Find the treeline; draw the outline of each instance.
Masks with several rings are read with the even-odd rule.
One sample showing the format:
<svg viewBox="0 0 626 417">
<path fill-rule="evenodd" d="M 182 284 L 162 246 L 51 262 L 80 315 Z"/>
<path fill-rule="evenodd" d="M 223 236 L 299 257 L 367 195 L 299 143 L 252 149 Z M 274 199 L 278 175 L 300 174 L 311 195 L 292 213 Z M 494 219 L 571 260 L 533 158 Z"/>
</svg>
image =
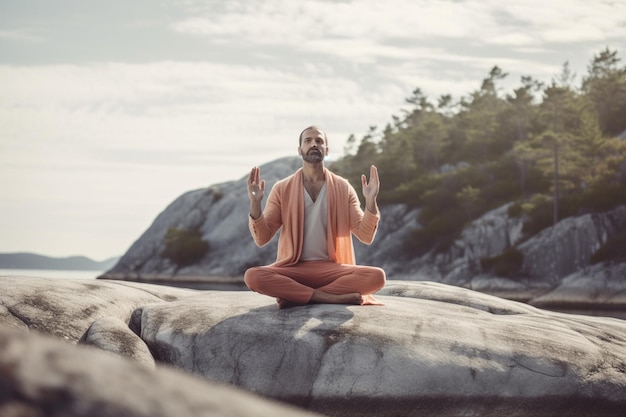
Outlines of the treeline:
<svg viewBox="0 0 626 417">
<path fill-rule="evenodd" d="M 420 208 L 418 221 L 421 225 L 405 245 L 411 255 L 446 249 L 460 234 L 464 225 L 488 211 L 509 202 L 514 202 L 509 211 L 511 215 L 524 217 L 524 233 L 529 237 L 565 217 L 590 212 L 607 210 L 626 203 L 626 66 L 621 65 L 618 53 L 607 48 L 594 56 L 579 84 L 575 84 L 576 77 L 565 62 L 561 73 L 547 84 L 526 75 L 511 94 L 500 94 L 499 83 L 508 75 L 495 66 L 477 89 L 456 102 L 449 94 L 432 101 L 418 87 L 406 101 L 412 108 L 405 110 L 382 130 L 374 126 L 359 140 L 353 135 L 349 137 L 345 157 L 333 164 L 333 169 L 359 185 L 361 173 L 367 172 L 370 164 L 376 164 L 381 176 L 382 186 L 378 201 L 382 204 L 403 203 Z"/>
</svg>

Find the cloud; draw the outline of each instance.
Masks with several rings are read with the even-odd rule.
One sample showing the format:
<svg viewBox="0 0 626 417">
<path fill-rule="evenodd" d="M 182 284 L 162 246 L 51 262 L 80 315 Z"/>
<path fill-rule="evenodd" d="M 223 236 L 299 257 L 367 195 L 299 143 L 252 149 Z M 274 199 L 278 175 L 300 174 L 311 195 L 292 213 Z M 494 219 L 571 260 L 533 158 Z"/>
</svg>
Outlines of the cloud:
<svg viewBox="0 0 626 417">
<path fill-rule="evenodd" d="M 98 148 L 122 148 L 140 143 L 155 149 L 185 149 L 193 151 L 207 146 L 220 151 L 233 148 L 224 141 L 229 137 L 240 137 L 243 129 L 254 128 L 260 138 L 270 139 L 277 122 L 288 125 L 292 120 L 297 127 L 307 110 L 318 119 L 337 119 L 340 112 L 368 114 L 387 114 L 393 107 L 394 95 L 399 93 L 397 87 L 386 91 L 385 84 L 368 91 L 353 80 L 328 71 L 324 66 L 308 65 L 299 74 L 270 68 L 218 64 L 214 63 L 157 62 L 145 64 L 126 64 L 116 63 L 30 67 L 0 66 L 0 119 L 6 132 L 13 133 L 2 139 L 6 143 L 12 137 L 36 144 L 53 140 L 57 143 L 80 147 L 82 142 Z M 268 148 L 281 149 L 280 142 L 268 143 Z M 344 128 L 355 125 L 339 123 Z"/>
<path fill-rule="evenodd" d="M 199 2 L 186 2 L 188 14 L 172 23 L 171 28 L 178 33 L 208 38 L 213 42 L 227 43 L 236 40 L 259 46 L 277 45 L 320 55 L 334 56 L 338 60 L 366 63 L 379 62 L 386 59 L 405 59 L 413 55 L 415 59 L 425 58 L 421 53 L 425 48 L 452 42 L 473 47 L 454 50 L 447 48 L 444 52 L 470 56 L 475 53 L 477 47 L 487 48 L 491 45 L 508 46 L 522 52 L 541 49 L 553 50 L 564 44 L 618 42 L 626 36 L 626 3 L 621 2 L 576 0 L 546 2 L 539 0 L 504 4 L 495 0 L 438 1 L 426 0 L 393 0 L 386 2 L 371 0 L 347 1 L 315 1 L 293 2 L 286 0 L 270 0 L 262 2 L 229 1 L 227 7 L 204 6 Z"/>
<path fill-rule="evenodd" d="M 21 42 L 25 41 L 28 42 L 42 42 L 43 38 L 39 36 L 34 34 L 30 29 L 15 29 L 11 30 L 0 30 L 0 40 L 18 41 Z"/>
<path fill-rule="evenodd" d="M 508 34 L 512 30 L 522 35 L 529 29 L 537 35 L 537 39 L 551 41 L 567 41 L 596 40 L 602 37 L 621 36 L 625 30 L 626 4 L 612 1 L 590 2 L 585 0 L 551 1 L 532 0 L 510 4 L 492 0 L 441 1 L 423 0 L 392 0 L 383 3 L 375 0 L 343 1 L 313 1 L 293 2 L 286 0 L 271 0 L 262 2 L 231 1 L 223 10 L 212 4 L 200 8 L 198 2 L 187 2 L 189 15 L 171 24 L 174 31 L 193 35 L 226 38 L 231 37 L 244 38 L 251 42 L 262 44 L 273 43 L 300 45 L 306 46 L 306 41 L 324 38 L 362 38 L 380 40 L 398 38 L 407 38 L 417 40 L 423 37 L 465 38 L 470 37 L 484 41 L 491 41 Z"/>
</svg>

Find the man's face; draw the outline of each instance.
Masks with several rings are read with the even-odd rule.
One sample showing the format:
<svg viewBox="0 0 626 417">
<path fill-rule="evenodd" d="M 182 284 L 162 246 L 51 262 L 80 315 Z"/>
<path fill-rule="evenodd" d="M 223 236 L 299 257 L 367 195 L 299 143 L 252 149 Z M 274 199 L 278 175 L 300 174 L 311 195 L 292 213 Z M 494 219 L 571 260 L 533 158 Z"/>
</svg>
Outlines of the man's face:
<svg viewBox="0 0 626 417">
<path fill-rule="evenodd" d="M 300 146 L 298 149 L 300 154 L 305 161 L 310 162 L 321 162 L 328 153 L 328 148 L 326 144 L 325 134 L 321 131 L 317 129 L 307 129 L 302 135 L 302 141 Z"/>
</svg>

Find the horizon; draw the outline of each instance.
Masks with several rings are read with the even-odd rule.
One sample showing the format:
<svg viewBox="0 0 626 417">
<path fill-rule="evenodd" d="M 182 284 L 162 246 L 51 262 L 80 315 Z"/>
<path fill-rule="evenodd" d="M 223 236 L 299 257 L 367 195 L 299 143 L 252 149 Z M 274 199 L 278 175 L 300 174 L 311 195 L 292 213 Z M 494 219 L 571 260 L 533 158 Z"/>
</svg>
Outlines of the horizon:
<svg viewBox="0 0 626 417">
<path fill-rule="evenodd" d="M 370 0 L 288 2 L 283 0 L 215 2 L 182 0 L 88 3 L 72 0 L 28 2 L 6 0 L 0 3 L 0 120 L 4 129 L 0 141 L 0 253 L 40 253 L 50 257 L 84 256 L 95 260 L 122 256 L 172 201 L 188 191 L 244 178 L 252 166 L 262 165 L 287 156 L 297 156 L 297 136 L 305 126 L 320 125 L 329 135 L 332 158 L 340 158 L 350 133 L 361 139 L 373 125 L 381 129 L 408 106 L 404 101 L 418 87 L 433 101 L 446 93 L 456 101 L 476 90 L 495 65 L 510 75 L 499 84 L 503 96 L 519 86 L 521 76 L 528 75 L 544 83 L 559 76 L 564 63 L 568 61 L 578 86 L 592 58 L 606 48 L 617 51 L 623 66 L 626 48 L 626 2 L 570 0 L 508 4 L 496 1 L 393 0 L 384 4 Z"/>
<path fill-rule="evenodd" d="M 40 257 L 49 258 L 59 260 L 65 260 L 73 258 L 84 258 L 88 260 L 100 263 L 106 262 L 111 260 L 121 258 L 124 254 L 108 257 L 104 259 L 95 259 L 85 255 L 81 254 L 76 254 L 64 256 L 56 257 L 58 256 L 50 256 L 46 254 L 31 252 L 27 252 L 21 251 L 19 252 L 0 252 L 0 255 L 32 255 Z M 14 268 L 0 268 L 1 269 L 16 269 Z"/>
</svg>

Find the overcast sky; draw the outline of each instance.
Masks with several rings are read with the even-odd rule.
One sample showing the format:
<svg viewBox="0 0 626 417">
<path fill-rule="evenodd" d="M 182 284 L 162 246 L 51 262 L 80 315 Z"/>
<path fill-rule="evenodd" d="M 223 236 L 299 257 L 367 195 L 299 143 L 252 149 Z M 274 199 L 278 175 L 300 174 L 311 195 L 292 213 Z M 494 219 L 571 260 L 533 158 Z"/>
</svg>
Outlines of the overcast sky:
<svg viewBox="0 0 626 417">
<path fill-rule="evenodd" d="M 53 256 L 85 255 L 98 260 L 123 254 L 165 207 L 184 192 L 243 177 L 251 168 L 284 156 L 297 155 L 297 134 L 310 123 L 322 126 L 329 134 L 332 155 L 341 156 L 348 135 L 364 136 L 371 124 L 382 128 L 405 107 L 404 99 L 418 86 L 433 100 L 445 93 L 458 100 L 477 88 L 495 64 L 510 74 L 503 84 L 503 95 L 519 85 L 522 74 L 550 83 L 567 60 L 580 80 L 593 56 L 608 47 L 626 57 L 626 0 L 525 0 L 385 0 L 300 1 L 284 0 L 107 0 L 1 0 L 0 5 L 0 252 L 28 251 Z"/>
</svg>

